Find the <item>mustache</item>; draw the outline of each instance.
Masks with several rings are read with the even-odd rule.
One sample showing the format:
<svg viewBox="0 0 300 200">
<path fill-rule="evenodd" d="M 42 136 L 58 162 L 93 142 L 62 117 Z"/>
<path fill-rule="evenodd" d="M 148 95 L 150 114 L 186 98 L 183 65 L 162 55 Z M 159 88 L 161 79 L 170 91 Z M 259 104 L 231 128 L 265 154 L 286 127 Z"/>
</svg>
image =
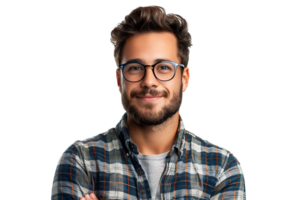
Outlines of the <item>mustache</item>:
<svg viewBox="0 0 300 200">
<path fill-rule="evenodd" d="M 155 89 L 146 89 L 141 91 L 133 90 L 130 94 L 130 96 L 131 98 L 137 96 L 146 96 L 144 95 L 149 94 L 153 96 L 158 96 L 167 97 L 168 95 L 167 91 L 163 90 L 164 91 L 159 91 Z"/>
</svg>

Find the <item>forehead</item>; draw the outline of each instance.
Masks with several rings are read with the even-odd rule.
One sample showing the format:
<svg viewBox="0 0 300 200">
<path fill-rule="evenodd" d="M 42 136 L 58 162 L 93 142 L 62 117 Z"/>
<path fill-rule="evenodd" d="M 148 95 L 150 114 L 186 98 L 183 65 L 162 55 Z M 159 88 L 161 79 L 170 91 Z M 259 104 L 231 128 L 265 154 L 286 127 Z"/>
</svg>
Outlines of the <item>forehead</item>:
<svg viewBox="0 0 300 200">
<path fill-rule="evenodd" d="M 144 33 L 132 36 L 127 39 L 123 48 L 122 55 L 121 63 L 125 63 L 129 60 L 136 59 L 140 59 L 146 64 L 153 64 L 152 62 L 157 59 L 166 59 L 171 60 L 175 62 L 179 62 L 177 42 L 177 38 L 173 33 L 167 32 L 150 32 L 148 33 Z"/>
</svg>

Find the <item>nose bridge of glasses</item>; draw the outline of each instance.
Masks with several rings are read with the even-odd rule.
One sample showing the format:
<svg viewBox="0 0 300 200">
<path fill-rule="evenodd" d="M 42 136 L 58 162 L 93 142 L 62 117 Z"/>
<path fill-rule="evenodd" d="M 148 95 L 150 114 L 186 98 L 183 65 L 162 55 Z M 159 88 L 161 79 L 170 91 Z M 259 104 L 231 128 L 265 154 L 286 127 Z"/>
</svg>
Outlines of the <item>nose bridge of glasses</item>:
<svg viewBox="0 0 300 200">
<path fill-rule="evenodd" d="M 146 74 L 147 68 L 148 67 L 150 67 L 150 69 L 153 73 L 154 78 L 155 76 L 154 72 L 155 74 L 154 69 L 155 65 L 144 65 L 145 71 L 144 72 L 146 77 L 147 72 Z"/>
</svg>

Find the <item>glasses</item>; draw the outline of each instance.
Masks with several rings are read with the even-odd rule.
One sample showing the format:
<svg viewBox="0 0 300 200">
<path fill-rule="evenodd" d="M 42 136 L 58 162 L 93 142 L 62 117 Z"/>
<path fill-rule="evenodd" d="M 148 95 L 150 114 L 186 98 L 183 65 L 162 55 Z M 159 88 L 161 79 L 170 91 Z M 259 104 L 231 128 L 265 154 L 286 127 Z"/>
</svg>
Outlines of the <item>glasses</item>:
<svg viewBox="0 0 300 200">
<path fill-rule="evenodd" d="M 175 74 L 176 74 L 176 70 L 178 66 L 182 67 L 186 67 L 184 65 L 179 63 L 168 61 L 160 61 L 156 63 L 153 65 L 145 65 L 142 63 L 136 61 L 132 61 L 124 64 L 119 65 L 118 67 L 122 69 L 123 75 L 123 76 L 127 81 L 132 82 L 137 82 L 141 81 L 144 77 L 146 72 L 145 68 L 148 67 L 152 67 L 152 70 L 154 75 L 158 80 L 163 81 L 169 81 L 174 78 Z"/>
</svg>

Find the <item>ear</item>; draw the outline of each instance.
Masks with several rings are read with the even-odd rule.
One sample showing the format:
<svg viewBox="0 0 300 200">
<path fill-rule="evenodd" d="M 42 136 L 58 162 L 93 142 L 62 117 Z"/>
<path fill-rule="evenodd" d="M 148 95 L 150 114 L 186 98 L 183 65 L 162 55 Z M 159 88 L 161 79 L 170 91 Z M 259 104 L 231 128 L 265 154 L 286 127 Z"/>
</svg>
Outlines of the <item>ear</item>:
<svg viewBox="0 0 300 200">
<path fill-rule="evenodd" d="M 114 74 L 115 84 L 116 88 L 119 88 L 121 81 L 121 73 L 119 69 L 117 68 L 114 69 Z"/>
<path fill-rule="evenodd" d="M 182 79 L 182 85 L 183 83 L 182 88 L 183 93 L 187 88 L 189 81 L 190 76 L 189 72 L 189 68 L 187 67 L 185 67 L 183 72 Z"/>
</svg>

